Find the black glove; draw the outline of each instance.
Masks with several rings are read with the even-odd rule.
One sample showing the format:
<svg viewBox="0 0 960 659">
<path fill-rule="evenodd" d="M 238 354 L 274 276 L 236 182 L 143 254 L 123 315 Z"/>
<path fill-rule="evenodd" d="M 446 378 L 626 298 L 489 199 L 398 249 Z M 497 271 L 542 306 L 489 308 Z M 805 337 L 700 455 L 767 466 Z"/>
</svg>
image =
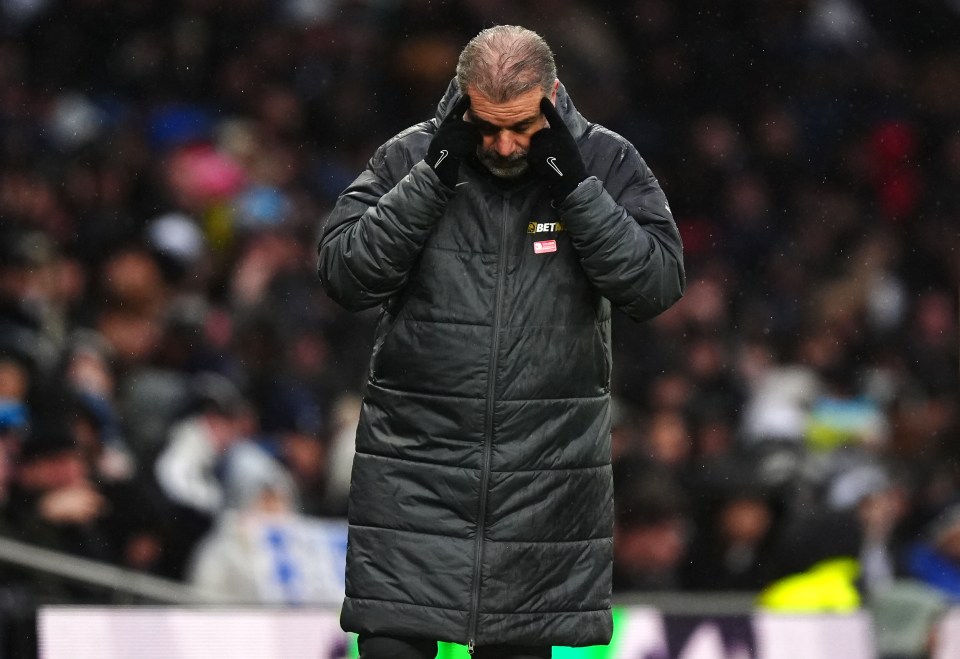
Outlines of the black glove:
<svg viewBox="0 0 960 659">
<path fill-rule="evenodd" d="M 461 160 L 474 153 L 481 142 L 481 134 L 475 125 L 463 120 L 463 115 L 471 103 L 469 96 L 463 95 L 440 124 L 428 148 L 426 161 L 445 185 L 452 188 L 456 185 Z"/>
<path fill-rule="evenodd" d="M 527 159 L 532 169 L 546 184 L 553 199 L 559 201 L 567 197 L 587 176 L 585 165 L 576 142 L 552 103 L 547 97 L 541 98 L 540 109 L 549 122 L 549 127 L 540 130 L 531 136 Z"/>
</svg>

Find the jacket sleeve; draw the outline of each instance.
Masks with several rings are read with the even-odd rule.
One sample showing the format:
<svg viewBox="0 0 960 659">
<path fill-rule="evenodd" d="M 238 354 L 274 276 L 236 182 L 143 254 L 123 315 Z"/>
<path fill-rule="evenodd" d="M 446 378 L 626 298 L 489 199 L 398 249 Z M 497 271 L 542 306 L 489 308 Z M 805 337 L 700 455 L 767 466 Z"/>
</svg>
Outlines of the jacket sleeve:
<svg viewBox="0 0 960 659">
<path fill-rule="evenodd" d="M 615 198 L 598 178 L 590 176 L 560 204 L 561 215 L 586 274 L 597 289 L 613 304 L 638 321 L 649 319 L 667 309 L 682 296 L 685 286 L 685 276 L 681 239 L 665 196 L 652 172 L 632 146 L 625 145 L 619 159 L 605 179 Z"/>
<path fill-rule="evenodd" d="M 318 273 L 323 286 L 330 297 L 349 310 L 361 310 L 380 304 L 402 289 L 433 227 L 444 211 L 453 191 L 442 184 L 432 169 L 421 161 L 412 166 L 399 150 L 391 150 L 396 142 L 389 142 L 380 148 L 357 179 L 342 193 L 327 219 L 318 245 Z"/>
</svg>

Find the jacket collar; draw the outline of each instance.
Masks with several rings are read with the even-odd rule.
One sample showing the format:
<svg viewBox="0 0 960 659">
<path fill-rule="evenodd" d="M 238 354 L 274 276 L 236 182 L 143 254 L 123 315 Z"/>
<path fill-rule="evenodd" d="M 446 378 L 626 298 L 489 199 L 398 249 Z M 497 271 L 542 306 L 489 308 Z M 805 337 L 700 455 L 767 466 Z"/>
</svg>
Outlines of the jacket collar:
<svg viewBox="0 0 960 659">
<path fill-rule="evenodd" d="M 575 140 L 579 140 L 587 128 L 588 122 L 576 109 L 562 82 L 561 81 L 557 93 L 557 109 Z M 455 78 L 450 82 L 444 95 L 438 105 L 434 120 L 438 124 L 446 115 L 449 108 L 453 106 L 461 96 L 458 84 Z"/>
</svg>

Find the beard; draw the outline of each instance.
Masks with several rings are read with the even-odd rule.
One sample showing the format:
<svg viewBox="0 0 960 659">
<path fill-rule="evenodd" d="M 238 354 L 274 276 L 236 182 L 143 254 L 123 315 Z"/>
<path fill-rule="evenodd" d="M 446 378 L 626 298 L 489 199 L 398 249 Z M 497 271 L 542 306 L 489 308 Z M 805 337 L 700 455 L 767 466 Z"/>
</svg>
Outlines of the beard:
<svg viewBox="0 0 960 659">
<path fill-rule="evenodd" d="M 477 156 L 483 165 L 495 176 L 500 178 L 511 179 L 517 178 L 526 173 L 529 167 L 526 150 L 519 150 L 507 157 L 502 157 L 493 150 L 486 150 L 478 147 Z"/>
</svg>

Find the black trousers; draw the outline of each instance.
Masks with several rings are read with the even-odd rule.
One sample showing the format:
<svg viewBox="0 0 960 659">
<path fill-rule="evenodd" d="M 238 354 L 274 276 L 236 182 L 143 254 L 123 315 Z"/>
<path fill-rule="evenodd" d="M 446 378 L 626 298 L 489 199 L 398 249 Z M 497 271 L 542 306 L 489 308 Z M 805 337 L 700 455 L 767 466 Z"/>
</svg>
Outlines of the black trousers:
<svg viewBox="0 0 960 659">
<path fill-rule="evenodd" d="M 435 659 L 438 650 L 437 642 L 422 639 L 364 635 L 360 634 L 358 638 L 359 652 L 359 659 Z M 546 646 L 491 645 L 491 646 L 476 647 L 473 655 L 474 659 L 549 659 L 552 655 L 552 647 Z"/>
</svg>

